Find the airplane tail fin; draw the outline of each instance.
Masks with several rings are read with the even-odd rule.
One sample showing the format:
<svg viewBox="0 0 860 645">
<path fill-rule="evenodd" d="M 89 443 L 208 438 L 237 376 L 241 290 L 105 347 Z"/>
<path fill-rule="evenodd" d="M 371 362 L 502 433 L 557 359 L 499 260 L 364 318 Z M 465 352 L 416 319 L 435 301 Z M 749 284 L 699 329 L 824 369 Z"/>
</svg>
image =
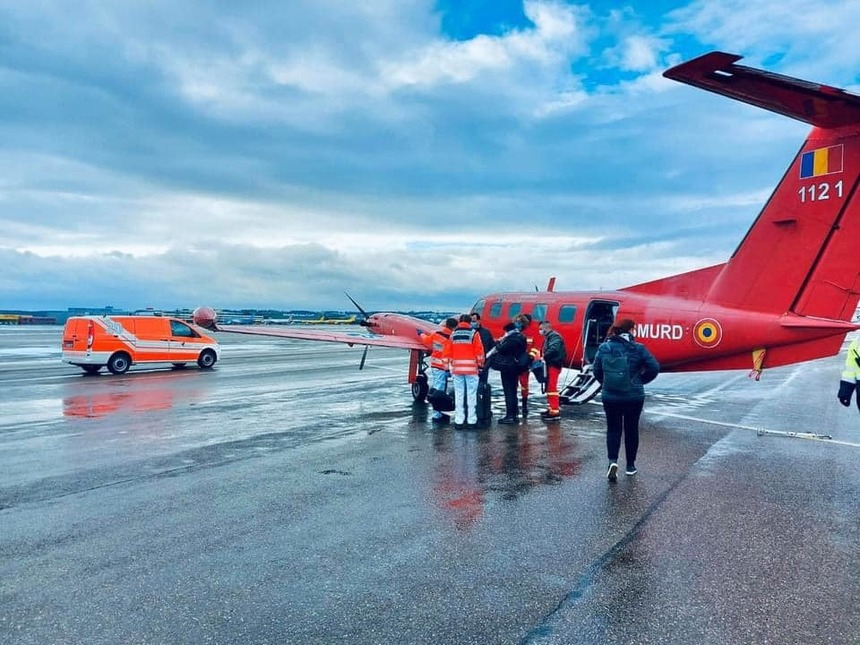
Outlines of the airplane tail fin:
<svg viewBox="0 0 860 645">
<path fill-rule="evenodd" d="M 665 71 L 664 76 L 811 124 L 813 128 L 785 174 L 738 248 L 726 263 L 710 269 L 711 273 L 691 272 L 698 282 L 696 289 L 706 301 L 731 307 L 770 313 L 787 313 L 832 319 L 850 320 L 860 299 L 860 207 L 856 198 L 860 173 L 860 96 L 843 90 L 735 64 L 741 56 L 714 51 Z M 659 285 L 648 283 L 630 289 L 652 291 Z M 714 279 L 706 289 L 700 282 L 705 275 Z M 673 283 L 674 291 L 683 288 Z"/>
</svg>

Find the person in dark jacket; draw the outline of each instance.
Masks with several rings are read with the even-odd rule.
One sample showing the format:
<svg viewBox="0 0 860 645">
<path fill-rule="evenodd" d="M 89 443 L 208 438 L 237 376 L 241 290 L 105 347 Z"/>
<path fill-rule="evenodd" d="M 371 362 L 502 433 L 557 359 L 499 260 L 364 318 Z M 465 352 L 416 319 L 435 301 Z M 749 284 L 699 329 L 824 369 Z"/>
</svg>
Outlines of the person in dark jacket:
<svg viewBox="0 0 860 645">
<path fill-rule="evenodd" d="M 482 342 L 485 356 L 492 350 L 496 343 L 490 331 L 482 326 L 480 313 L 471 312 L 471 328 L 477 331 Z M 487 382 L 489 370 L 489 365 L 485 364 L 479 374 L 479 386 Z"/>
<path fill-rule="evenodd" d="M 498 421 L 499 424 L 515 424 L 519 422 L 519 416 L 517 390 L 519 376 L 522 370 L 518 358 L 526 352 L 526 340 L 524 336 L 515 326 L 513 322 L 505 325 L 504 329 L 506 333 L 496 344 L 491 352 L 493 368 L 499 370 L 505 399 L 505 416 Z"/>
<path fill-rule="evenodd" d="M 594 375 L 602 385 L 601 397 L 607 423 L 607 448 L 609 463 L 607 477 L 611 482 L 617 478 L 618 462 L 622 433 L 624 437 L 627 475 L 635 475 L 637 471 L 635 463 L 639 442 L 639 420 L 643 409 L 645 396 L 643 385 L 652 381 L 659 373 L 659 364 L 645 346 L 635 341 L 632 331 L 635 327 L 635 321 L 624 318 L 610 328 L 607 338 L 599 347 L 593 363 Z M 619 362 L 620 358 L 626 358 L 626 376 L 619 377 Z"/>
<path fill-rule="evenodd" d="M 559 377 L 566 360 L 566 352 L 563 337 L 553 329 L 550 321 L 545 320 L 540 323 L 539 332 L 543 338 L 543 360 L 546 372 L 546 396 L 548 409 L 540 415 L 543 419 L 548 421 L 559 420 L 560 414 L 558 383 Z"/>
<path fill-rule="evenodd" d="M 520 332 L 522 333 L 526 341 L 526 351 L 532 360 L 537 360 L 541 353 L 542 343 L 542 339 L 537 330 L 537 325 L 533 324 L 533 319 L 531 314 L 526 313 L 524 314 L 517 314 L 512 321 Z M 520 373 L 519 378 L 521 401 L 522 417 L 528 417 L 529 385 L 531 373 L 527 368 Z"/>
</svg>

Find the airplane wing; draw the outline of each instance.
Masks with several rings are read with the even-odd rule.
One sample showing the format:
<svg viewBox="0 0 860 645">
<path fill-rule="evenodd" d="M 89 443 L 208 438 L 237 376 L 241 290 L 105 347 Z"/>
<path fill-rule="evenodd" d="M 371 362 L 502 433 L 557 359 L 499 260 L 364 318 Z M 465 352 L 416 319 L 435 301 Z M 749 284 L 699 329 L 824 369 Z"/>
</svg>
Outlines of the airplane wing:
<svg viewBox="0 0 860 645">
<path fill-rule="evenodd" d="M 232 326 L 226 327 L 217 326 L 217 331 L 227 333 L 234 333 L 261 336 L 271 336 L 304 340 L 344 343 L 350 345 L 378 346 L 426 351 L 426 347 L 422 344 L 417 335 L 410 337 L 392 334 L 386 335 L 360 331 L 343 332 L 337 331 L 301 329 L 275 329 L 258 326 Z"/>
</svg>

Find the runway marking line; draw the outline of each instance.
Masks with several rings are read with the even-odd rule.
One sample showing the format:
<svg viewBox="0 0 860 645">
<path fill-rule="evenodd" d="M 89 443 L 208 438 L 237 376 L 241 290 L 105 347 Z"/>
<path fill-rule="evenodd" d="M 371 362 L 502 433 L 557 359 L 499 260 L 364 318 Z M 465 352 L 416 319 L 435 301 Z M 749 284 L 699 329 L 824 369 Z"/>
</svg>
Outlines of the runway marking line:
<svg viewBox="0 0 860 645">
<path fill-rule="evenodd" d="M 858 448 L 860 448 L 860 443 L 851 442 L 833 439 L 823 435 L 793 431 L 772 430 L 739 424 L 706 419 L 668 412 L 651 412 L 655 416 L 664 416 L 725 427 L 754 431 L 760 436 L 768 435 L 775 436 L 783 436 L 793 438 L 798 438 Z"/>
</svg>

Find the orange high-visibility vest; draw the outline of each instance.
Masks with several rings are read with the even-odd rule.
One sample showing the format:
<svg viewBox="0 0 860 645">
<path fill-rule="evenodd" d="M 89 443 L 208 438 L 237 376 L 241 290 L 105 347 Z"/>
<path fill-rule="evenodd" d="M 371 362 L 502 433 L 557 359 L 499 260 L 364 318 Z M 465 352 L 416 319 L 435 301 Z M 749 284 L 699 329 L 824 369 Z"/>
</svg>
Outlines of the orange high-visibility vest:
<svg viewBox="0 0 860 645">
<path fill-rule="evenodd" d="M 422 334 L 420 338 L 422 342 L 431 352 L 430 367 L 436 369 L 447 370 L 448 366 L 447 361 L 443 356 L 449 343 L 449 339 L 451 332 L 446 328 L 437 330 L 430 334 Z"/>
<path fill-rule="evenodd" d="M 477 375 L 484 360 L 483 344 L 478 333 L 470 327 L 468 323 L 460 323 L 456 329 L 452 332 L 445 356 L 450 359 L 452 375 Z"/>
</svg>

